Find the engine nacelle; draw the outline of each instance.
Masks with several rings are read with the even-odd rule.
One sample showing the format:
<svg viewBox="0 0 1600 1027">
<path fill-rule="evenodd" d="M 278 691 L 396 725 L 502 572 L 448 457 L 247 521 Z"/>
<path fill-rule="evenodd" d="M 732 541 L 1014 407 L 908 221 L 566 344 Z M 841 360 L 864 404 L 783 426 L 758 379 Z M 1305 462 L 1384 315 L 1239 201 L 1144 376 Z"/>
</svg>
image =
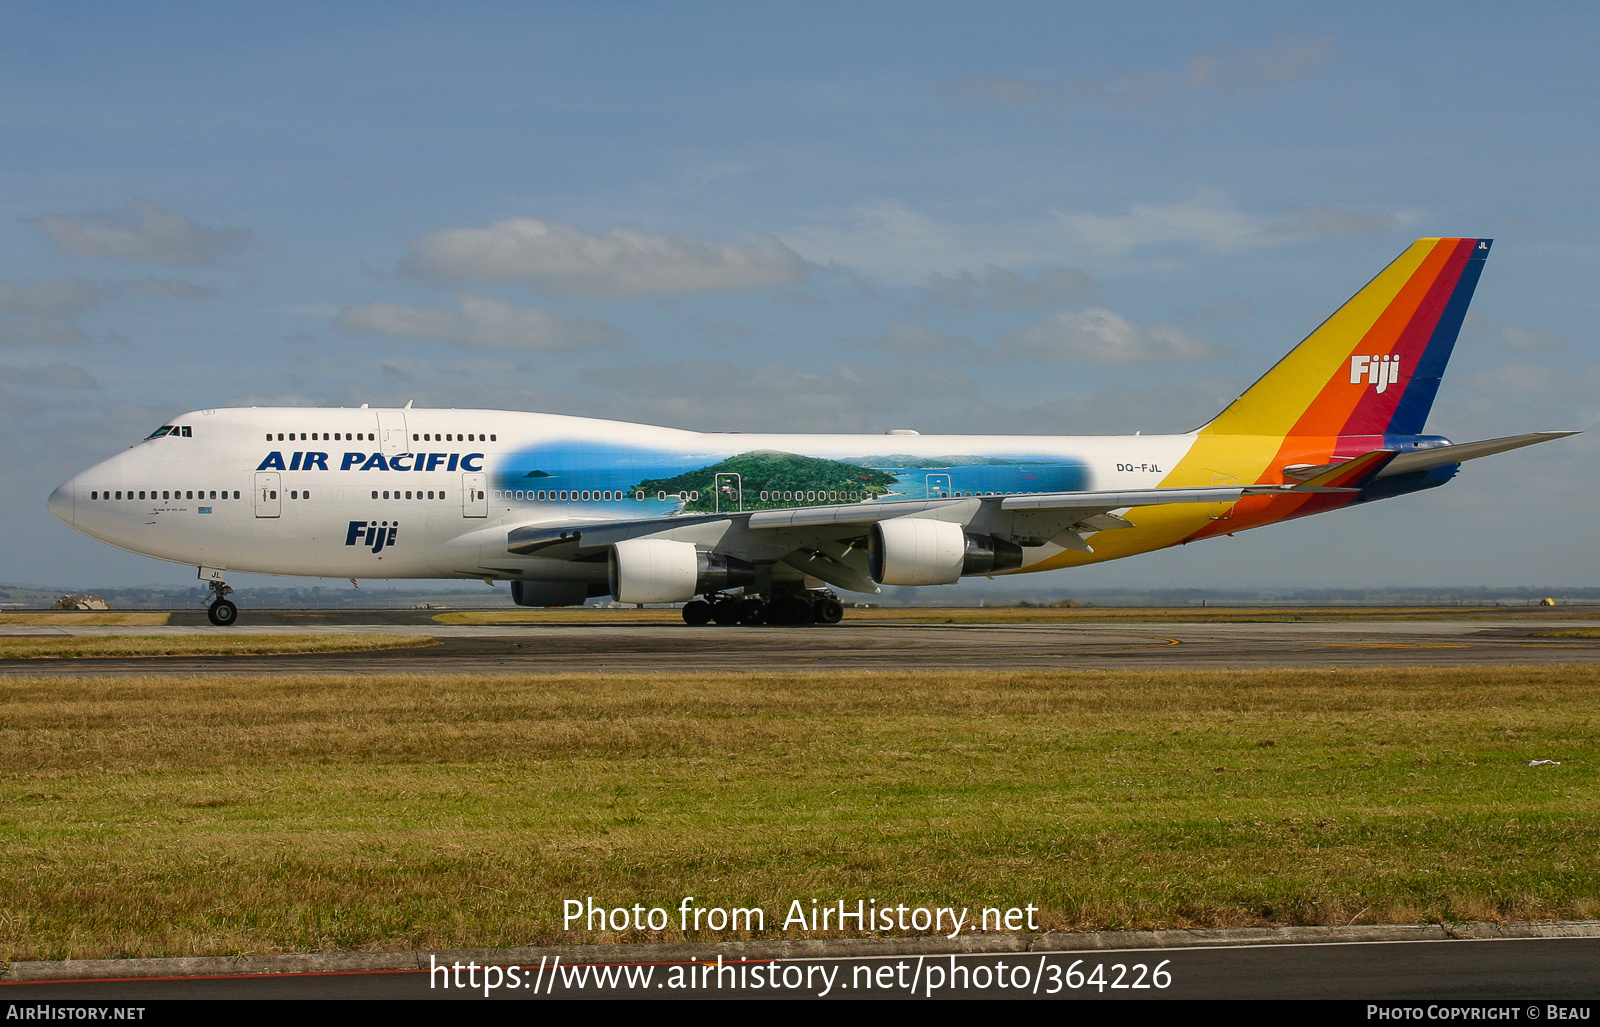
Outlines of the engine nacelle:
<svg viewBox="0 0 1600 1027">
<path fill-rule="evenodd" d="M 702 593 L 754 584 L 755 568 L 748 562 L 736 558 L 700 551 L 692 543 L 661 539 L 633 539 L 615 543 L 608 556 L 608 574 L 611 593 L 621 603 L 664 603 L 685 602 Z"/>
<path fill-rule="evenodd" d="M 961 575 L 966 551 L 965 532 L 961 525 L 950 522 L 907 517 L 899 517 L 874 523 L 869 536 L 869 565 L 871 577 L 879 584 L 896 585 L 931 585 L 954 583 Z"/>
<path fill-rule="evenodd" d="M 983 575 L 1021 567 L 1023 553 L 1020 546 L 993 536 L 969 533 L 956 523 L 906 517 L 876 522 L 869 536 L 870 575 L 878 584 L 899 585 L 929 585 L 953 583 L 965 575 Z"/>
</svg>

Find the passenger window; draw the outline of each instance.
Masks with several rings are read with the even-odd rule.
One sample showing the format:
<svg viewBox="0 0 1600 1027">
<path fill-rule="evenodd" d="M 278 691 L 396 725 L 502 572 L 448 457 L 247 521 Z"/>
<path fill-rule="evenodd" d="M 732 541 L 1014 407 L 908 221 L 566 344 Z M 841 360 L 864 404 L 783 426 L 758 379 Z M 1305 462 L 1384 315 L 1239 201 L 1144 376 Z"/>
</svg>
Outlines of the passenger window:
<svg viewBox="0 0 1600 1027">
<path fill-rule="evenodd" d="M 378 491 L 371 491 L 371 498 L 375 500 L 379 498 Z"/>
<path fill-rule="evenodd" d="M 497 439 L 497 435 L 491 433 L 490 437 L 490 441 L 496 441 Z"/>
</svg>

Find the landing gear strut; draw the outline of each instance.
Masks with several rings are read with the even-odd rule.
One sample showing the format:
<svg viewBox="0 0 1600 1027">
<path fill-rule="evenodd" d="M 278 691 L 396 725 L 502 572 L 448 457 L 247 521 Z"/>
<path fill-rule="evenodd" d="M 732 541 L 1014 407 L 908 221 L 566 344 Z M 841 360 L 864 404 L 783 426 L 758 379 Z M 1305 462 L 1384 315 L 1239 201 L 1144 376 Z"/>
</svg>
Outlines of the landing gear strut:
<svg viewBox="0 0 1600 1027">
<path fill-rule="evenodd" d="M 844 606 L 830 589 L 780 592 L 774 595 L 746 595 L 741 597 L 714 593 L 688 603 L 681 609 L 684 622 L 692 626 L 703 626 L 714 621 L 718 625 L 767 625 L 796 626 L 812 624 L 831 625 L 839 623 L 844 613 Z"/>
<path fill-rule="evenodd" d="M 209 586 L 215 598 L 208 608 L 208 618 L 214 626 L 231 626 L 236 622 L 238 615 L 237 606 L 225 597 L 234 591 L 224 581 L 211 580 Z"/>
</svg>

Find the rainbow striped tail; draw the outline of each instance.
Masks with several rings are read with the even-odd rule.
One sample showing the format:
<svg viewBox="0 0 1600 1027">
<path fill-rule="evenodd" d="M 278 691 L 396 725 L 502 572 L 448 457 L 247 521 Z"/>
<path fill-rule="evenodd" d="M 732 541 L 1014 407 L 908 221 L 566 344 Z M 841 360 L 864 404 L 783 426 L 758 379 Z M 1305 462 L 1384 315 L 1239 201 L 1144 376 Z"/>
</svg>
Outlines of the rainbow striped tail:
<svg viewBox="0 0 1600 1027">
<path fill-rule="evenodd" d="M 1199 430 L 1201 435 L 1299 436 L 1327 438 L 1421 434 L 1493 240 L 1471 238 L 1427 238 L 1412 245 L 1211 422 Z"/>
</svg>

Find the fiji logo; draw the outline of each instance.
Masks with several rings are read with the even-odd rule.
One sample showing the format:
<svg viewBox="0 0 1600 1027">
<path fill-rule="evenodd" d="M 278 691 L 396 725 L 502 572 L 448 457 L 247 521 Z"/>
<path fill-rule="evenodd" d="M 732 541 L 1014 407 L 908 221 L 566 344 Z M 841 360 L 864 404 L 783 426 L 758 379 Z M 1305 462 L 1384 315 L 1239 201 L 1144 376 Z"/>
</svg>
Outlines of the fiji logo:
<svg viewBox="0 0 1600 1027">
<path fill-rule="evenodd" d="M 396 542 L 398 523 L 363 521 L 351 521 L 348 528 L 346 546 L 353 546 L 360 542 L 368 546 L 375 555 L 387 547 L 393 546 Z"/>
<path fill-rule="evenodd" d="M 1350 384 L 1357 384 L 1365 382 L 1376 386 L 1376 392 L 1382 394 L 1389 385 L 1397 383 L 1400 369 L 1400 357 L 1396 355 L 1385 355 L 1373 356 L 1355 355 L 1350 358 Z"/>
</svg>

